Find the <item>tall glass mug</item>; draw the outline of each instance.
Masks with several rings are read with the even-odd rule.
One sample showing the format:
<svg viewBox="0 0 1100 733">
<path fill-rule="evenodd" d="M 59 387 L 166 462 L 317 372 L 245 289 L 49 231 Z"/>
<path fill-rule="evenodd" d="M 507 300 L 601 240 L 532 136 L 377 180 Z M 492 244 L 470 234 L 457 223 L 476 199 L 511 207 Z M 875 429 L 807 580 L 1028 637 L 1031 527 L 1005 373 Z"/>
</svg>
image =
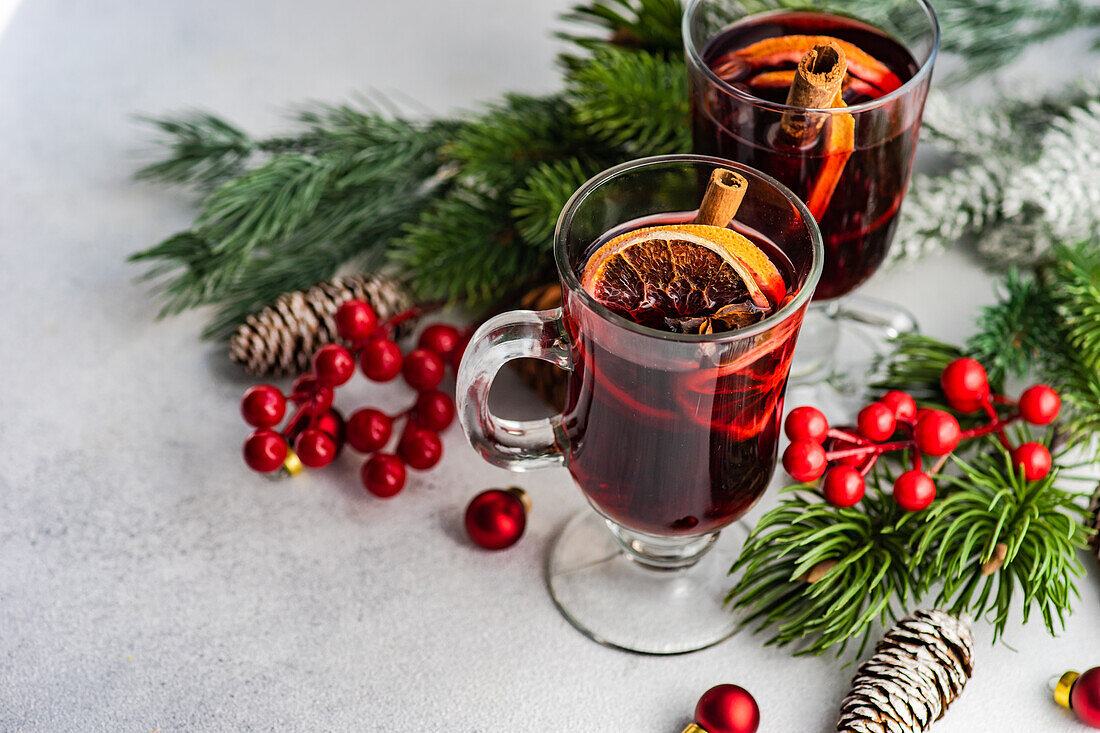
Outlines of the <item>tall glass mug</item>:
<svg viewBox="0 0 1100 733">
<path fill-rule="evenodd" d="M 627 163 L 595 176 L 577 191 L 561 212 L 555 236 L 555 257 L 563 291 L 563 308 L 549 311 L 513 311 L 491 318 L 473 336 L 458 374 L 458 413 L 469 441 L 488 462 L 517 471 L 564 465 L 595 511 L 584 511 L 566 526 L 549 559 L 549 586 L 559 608 L 574 625 L 600 643 L 639 652 L 667 654 L 698 650 L 728 637 L 735 630 L 732 616 L 722 605 L 731 553 L 714 550 L 719 531 L 743 515 L 764 494 L 775 467 L 784 392 L 796 338 L 823 264 L 820 231 L 802 202 L 775 180 L 743 165 L 716 158 L 684 155 L 648 158 Z M 719 166 L 739 171 L 750 184 L 733 227 L 756 242 L 778 265 L 793 296 L 780 309 L 759 322 L 739 330 L 708 335 L 678 334 L 644 327 L 605 308 L 583 289 L 578 278 L 592 249 L 618 230 L 693 220 L 711 172 Z M 491 414 L 488 399 L 494 375 L 509 360 L 526 357 L 545 360 L 571 372 L 564 412 L 549 419 L 519 422 Z"/>
<path fill-rule="evenodd" d="M 867 280 L 884 261 L 898 222 L 897 215 L 909 182 L 923 109 L 940 40 L 937 20 L 928 0 L 808 0 L 793 11 L 789 0 L 692 0 L 686 9 L 683 24 L 692 106 L 694 152 L 738 159 L 773 176 L 803 199 L 819 224 L 825 245 L 825 264 L 807 327 L 813 334 L 801 344 L 794 372 L 809 372 L 829 366 L 838 340 L 838 320 L 854 321 L 890 335 L 917 328 L 910 315 L 892 305 L 864 298 L 839 300 Z M 840 104 L 810 112 L 786 104 L 794 69 L 805 51 L 830 38 L 846 53 L 847 70 Z"/>
</svg>

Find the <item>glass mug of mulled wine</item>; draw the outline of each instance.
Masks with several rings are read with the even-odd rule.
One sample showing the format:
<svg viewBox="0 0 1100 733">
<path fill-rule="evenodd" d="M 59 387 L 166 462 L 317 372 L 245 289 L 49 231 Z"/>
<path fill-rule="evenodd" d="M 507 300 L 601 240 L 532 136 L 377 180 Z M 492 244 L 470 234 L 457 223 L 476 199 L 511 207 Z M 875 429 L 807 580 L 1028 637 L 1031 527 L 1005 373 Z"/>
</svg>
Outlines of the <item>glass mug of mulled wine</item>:
<svg viewBox="0 0 1100 733">
<path fill-rule="evenodd" d="M 691 0 L 683 16 L 683 34 L 689 75 L 694 152 L 736 159 L 770 174 L 802 198 L 819 224 L 826 251 L 823 272 L 807 322 L 807 334 L 796 358 L 795 373 L 823 372 L 831 363 L 838 341 L 839 323 L 856 323 L 889 336 L 917 328 L 911 316 L 895 306 L 866 298 L 844 298 L 872 275 L 884 261 L 898 223 L 897 216 L 909 182 L 924 105 L 939 44 L 939 30 L 935 12 L 927 0 L 811 0 L 792 10 L 787 0 Z"/>
<path fill-rule="evenodd" d="M 490 319 L 473 335 L 458 373 L 457 410 L 470 444 L 489 462 L 516 471 L 565 466 L 595 512 L 585 510 L 564 528 L 549 561 L 549 586 L 558 607 L 575 626 L 599 642 L 641 653 L 672 654 L 703 648 L 730 636 L 736 625 L 723 605 L 725 577 L 735 549 L 715 550 L 720 531 L 742 516 L 764 493 L 775 467 L 784 393 L 797 335 L 822 268 L 823 247 L 817 225 L 804 204 L 775 179 L 738 163 L 706 156 L 681 155 L 644 158 L 607 170 L 585 183 L 564 206 L 555 231 L 554 254 L 564 296 L 560 310 L 509 312 Z M 489 390 L 499 368 L 516 358 L 537 358 L 570 371 L 564 412 L 548 419 L 523 421 L 502 419 L 489 411 Z"/>
</svg>

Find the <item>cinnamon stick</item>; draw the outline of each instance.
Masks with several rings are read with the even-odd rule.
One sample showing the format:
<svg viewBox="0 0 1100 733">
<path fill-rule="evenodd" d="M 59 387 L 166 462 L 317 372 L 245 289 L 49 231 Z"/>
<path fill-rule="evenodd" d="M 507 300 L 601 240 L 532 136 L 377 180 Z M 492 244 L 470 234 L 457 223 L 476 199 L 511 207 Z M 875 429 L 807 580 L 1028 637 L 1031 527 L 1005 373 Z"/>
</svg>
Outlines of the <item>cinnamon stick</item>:
<svg viewBox="0 0 1100 733">
<path fill-rule="evenodd" d="M 717 168 L 712 173 L 696 217 L 693 223 L 722 227 L 726 227 L 735 216 L 747 190 L 748 182 L 743 176 L 729 169 Z"/>
<path fill-rule="evenodd" d="M 847 61 L 844 51 L 836 43 L 817 44 L 801 58 L 792 81 L 786 104 L 806 110 L 818 110 L 832 107 L 832 101 L 840 90 L 847 73 Z M 786 111 L 783 116 L 780 125 L 783 133 L 803 145 L 821 129 L 826 115 L 792 111 Z"/>
</svg>

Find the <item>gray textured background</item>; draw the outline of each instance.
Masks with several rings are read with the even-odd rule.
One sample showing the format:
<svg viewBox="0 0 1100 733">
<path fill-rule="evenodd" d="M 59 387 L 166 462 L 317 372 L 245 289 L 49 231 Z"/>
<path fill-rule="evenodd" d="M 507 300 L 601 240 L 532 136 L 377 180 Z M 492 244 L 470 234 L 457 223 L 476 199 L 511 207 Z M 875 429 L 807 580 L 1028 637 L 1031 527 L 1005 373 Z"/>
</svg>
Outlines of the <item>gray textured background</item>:
<svg viewBox="0 0 1100 733">
<path fill-rule="evenodd" d="M 605 649 L 583 638 L 560 617 L 544 591 L 543 567 L 551 539 L 583 501 L 562 471 L 513 477 L 482 463 L 452 428 L 441 469 L 414 478 L 405 493 L 390 502 L 374 500 L 358 489 L 353 456 L 327 471 L 276 484 L 251 474 L 241 465 L 237 448 L 246 431 L 235 410 L 243 382 L 220 351 L 197 341 L 203 313 L 155 323 L 154 305 L 122 258 L 187 224 L 191 212 L 184 197 L 127 180 L 148 149 L 146 133 L 128 115 L 192 105 L 215 109 L 257 132 L 277 130 L 288 103 L 306 98 L 341 100 L 350 90 L 380 88 L 442 113 L 512 90 L 544 92 L 556 86 L 550 27 L 569 0 L 426 2 L 157 2 L 25 0 L 0 36 L 0 595 L 0 731 L 104 730 L 609 731 L 671 733 L 685 724 L 700 692 L 727 680 L 749 686 L 763 707 L 763 731 L 829 731 L 853 670 L 831 659 L 794 659 L 746 634 L 705 652 L 671 659 L 643 658 Z M 1080 731 L 1048 698 L 1047 679 L 1067 669 L 1100 665 L 1100 577 L 1092 567 L 1064 636 L 1050 640 L 1038 624 L 1011 627 L 1006 645 L 990 646 L 989 627 L 978 625 L 977 674 L 936 731 Z M 992 282 L 954 252 L 877 278 L 863 290 L 909 305 L 933 335 L 962 338 L 975 308 L 992 298 Z M 506 554 L 476 552 L 464 540 L 458 520 L 467 500 L 482 487 L 522 483 L 536 501 L 527 538 Z M 340 402 L 397 408 L 408 397 L 358 381 Z M 514 387 L 502 396 L 515 405 L 530 398 Z M 1064 50 L 1052 45 L 1045 58 L 1064 58 Z"/>
</svg>

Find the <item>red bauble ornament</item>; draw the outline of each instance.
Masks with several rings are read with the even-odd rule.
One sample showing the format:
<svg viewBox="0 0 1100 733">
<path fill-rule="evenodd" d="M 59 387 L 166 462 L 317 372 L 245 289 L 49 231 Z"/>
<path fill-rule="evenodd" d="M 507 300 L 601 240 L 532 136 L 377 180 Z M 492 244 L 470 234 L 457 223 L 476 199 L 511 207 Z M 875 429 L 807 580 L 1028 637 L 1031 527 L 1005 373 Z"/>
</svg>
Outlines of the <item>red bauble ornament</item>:
<svg viewBox="0 0 1100 733">
<path fill-rule="evenodd" d="M 868 440 L 878 442 L 887 440 L 892 436 L 896 428 L 896 419 L 893 409 L 881 402 L 874 402 L 861 409 L 857 417 L 857 429 L 860 435 Z"/>
<path fill-rule="evenodd" d="M 252 470 L 263 473 L 269 473 L 277 470 L 282 467 L 287 456 L 288 448 L 285 440 L 279 433 L 269 429 L 261 429 L 252 433 L 246 440 L 243 447 L 243 454 L 245 462 Z"/>
<path fill-rule="evenodd" d="M 414 407 L 416 421 L 419 426 L 438 432 L 447 428 L 453 421 L 455 414 L 455 406 L 453 400 L 446 394 L 437 390 L 422 392 L 418 397 Z"/>
<path fill-rule="evenodd" d="M 322 430 L 315 428 L 311 428 L 303 431 L 295 440 L 295 451 L 303 464 L 311 468 L 323 468 L 332 462 L 335 458 L 337 449 L 335 440 L 332 436 Z"/>
<path fill-rule="evenodd" d="M 490 550 L 504 549 L 516 543 L 523 534 L 526 524 L 526 515 L 528 510 L 526 494 L 520 489 L 514 487 L 506 490 L 492 489 L 484 491 L 473 498 L 467 507 L 464 520 L 467 533 L 473 542 L 480 547 Z"/>
<path fill-rule="evenodd" d="M 936 488 L 932 478 L 922 471 L 914 469 L 904 472 L 894 482 L 893 497 L 896 503 L 903 509 L 907 511 L 919 511 L 928 507 L 935 498 L 936 494 Z"/>
<path fill-rule="evenodd" d="M 272 385 L 260 384 L 250 388 L 244 393 L 240 407 L 242 416 L 248 424 L 258 428 L 269 428 L 278 424 L 284 417 L 286 410 L 286 400 L 282 392 Z"/>
<path fill-rule="evenodd" d="M 760 719 L 759 707 L 751 694 L 739 685 L 723 684 L 714 687 L 703 694 L 697 703 L 694 714 L 694 723 L 708 733 L 754 733 L 758 730 Z"/>
<path fill-rule="evenodd" d="M 406 477 L 405 463 L 397 456 L 387 453 L 376 453 L 365 461 L 361 469 L 361 480 L 366 490 L 381 498 L 389 498 L 400 492 L 405 485 Z"/>
<path fill-rule="evenodd" d="M 865 479 L 857 469 L 849 465 L 841 464 L 832 467 L 825 473 L 822 488 L 825 499 L 834 506 L 841 507 L 851 507 L 861 500 L 865 492 Z"/>
<path fill-rule="evenodd" d="M 354 375 L 355 367 L 355 360 L 347 349 L 338 344 L 325 344 L 315 353 L 313 359 L 313 371 L 319 383 L 331 387 L 343 385 Z"/>
<path fill-rule="evenodd" d="M 379 410 L 371 408 L 366 408 L 357 411 L 350 416 L 346 429 L 347 441 L 355 450 L 364 453 L 370 453 L 382 449 L 391 439 L 393 419 Z"/>
<path fill-rule="evenodd" d="M 352 343 L 360 342 L 370 337 L 374 332 L 378 324 L 377 316 L 373 308 L 366 302 L 359 300 L 349 300 L 341 305 L 336 311 L 335 320 L 337 331 L 340 337 Z"/>
<path fill-rule="evenodd" d="M 444 362 L 438 354 L 423 348 L 416 348 L 406 356 L 402 370 L 403 377 L 408 385 L 414 389 L 421 392 L 435 389 L 443 379 L 445 371 Z"/>
<path fill-rule="evenodd" d="M 818 409 L 807 406 L 801 406 L 792 410 L 788 415 L 785 421 L 784 428 L 787 436 L 791 441 L 808 440 L 820 444 L 826 439 L 829 428 L 828 423 L 823 413 Z"/>
<path fill-rule="evenodd" d="M 951 415 L 945 412 L 937 410 L 930 410 L 925 412 L 915 426 L 914 431 L 914 438 L 918 449 L 922 452 L 932 456 L 943 456 L 953 451 L 959 443 L 961 438 L 961 430 L 957 420 Z"/>
<path fill-rule="evenodd" d="M 1024 443 L 1011 451 L 1013 463 L 1017 466 L 1023 468 L 1025 478 L 1029 481 L 1035 481 L 1046 477 L 1050 472 L 1052 465 L 1052 459 L 1048 449 L 1041 444 L 1033 442 Z"/>
<path fill-rule="evenodd" d="M 462 337 L 458 329 L 448 324 L 437 323 L 428 326 L 421 334 L 418 340 L 418 347 L 434 352 L 445 361 L 451 361 L 455 350 L 459 347 Z"/>
<path fill-rule="evenodd" d="M 1021 415 L 1026 422 L 1036 425 L 1048 425 L 1056 419 L 1060 411 L 1061 402 L 1059 394 L 1047 385 L 1038 384 L 1030 387 L 1023 392 L 1019 399 L 1018 404 Z"/>
<path fill-rule="evenodd" d="M 941 377 L 941 384 L 950 407 L 965 413 L 977 411 L 990 396 L 990 387 L 985 369 L 979 362 L 971 358 L 960 358 L 950 363 L 944 370 Z"/>
<path fill-rule="evenodd" d="M 1061 705 L 1070 708 L 1081 722 L 1094 728 L 1100 728 L 1100 667 L 1094 667 L 1081 674 L 1074 672 L 1066 672 L 1059 680 L 1055 690 L 1055 700 Z"/>
<path fill-rule="evenodd" d="M 412 426 L 405 430 L 398 447 L 398 455 L 411 467 L 418 470 L 426 470 L 437 464 L 442 456 L 442 443 L 437 433 L 425 428 Z"/>
<path fill-rule="evenodd" d="M 784 452 L 782 461 L 784 468 L 789 475 L 797 481 L 804 482 L 812 481 L 822 476 L 827 466 L 827 461 L 824 448 L 820 445 L 810 440 L 798 440 L 791 443 Z"/>
<path fill-rule="evenodd" d="M 917 412 L 917 407 L 915 401 L 908 393 L 898 390 L 892 390 L 883 395 L 880 401 L 892 410 L 897 420 L 908 421 L 915 419 Z"/>
<path fill-rule="evenodd" d="M 373 381 L 380 382 L 386 382 L 391 380 L 401 372 L 403 358 L 399 347 L 393 340 L 386 338 L 373 338 L 366 342 L 360 353 L 360 366 L 365 376 Z"/>
</svg>

